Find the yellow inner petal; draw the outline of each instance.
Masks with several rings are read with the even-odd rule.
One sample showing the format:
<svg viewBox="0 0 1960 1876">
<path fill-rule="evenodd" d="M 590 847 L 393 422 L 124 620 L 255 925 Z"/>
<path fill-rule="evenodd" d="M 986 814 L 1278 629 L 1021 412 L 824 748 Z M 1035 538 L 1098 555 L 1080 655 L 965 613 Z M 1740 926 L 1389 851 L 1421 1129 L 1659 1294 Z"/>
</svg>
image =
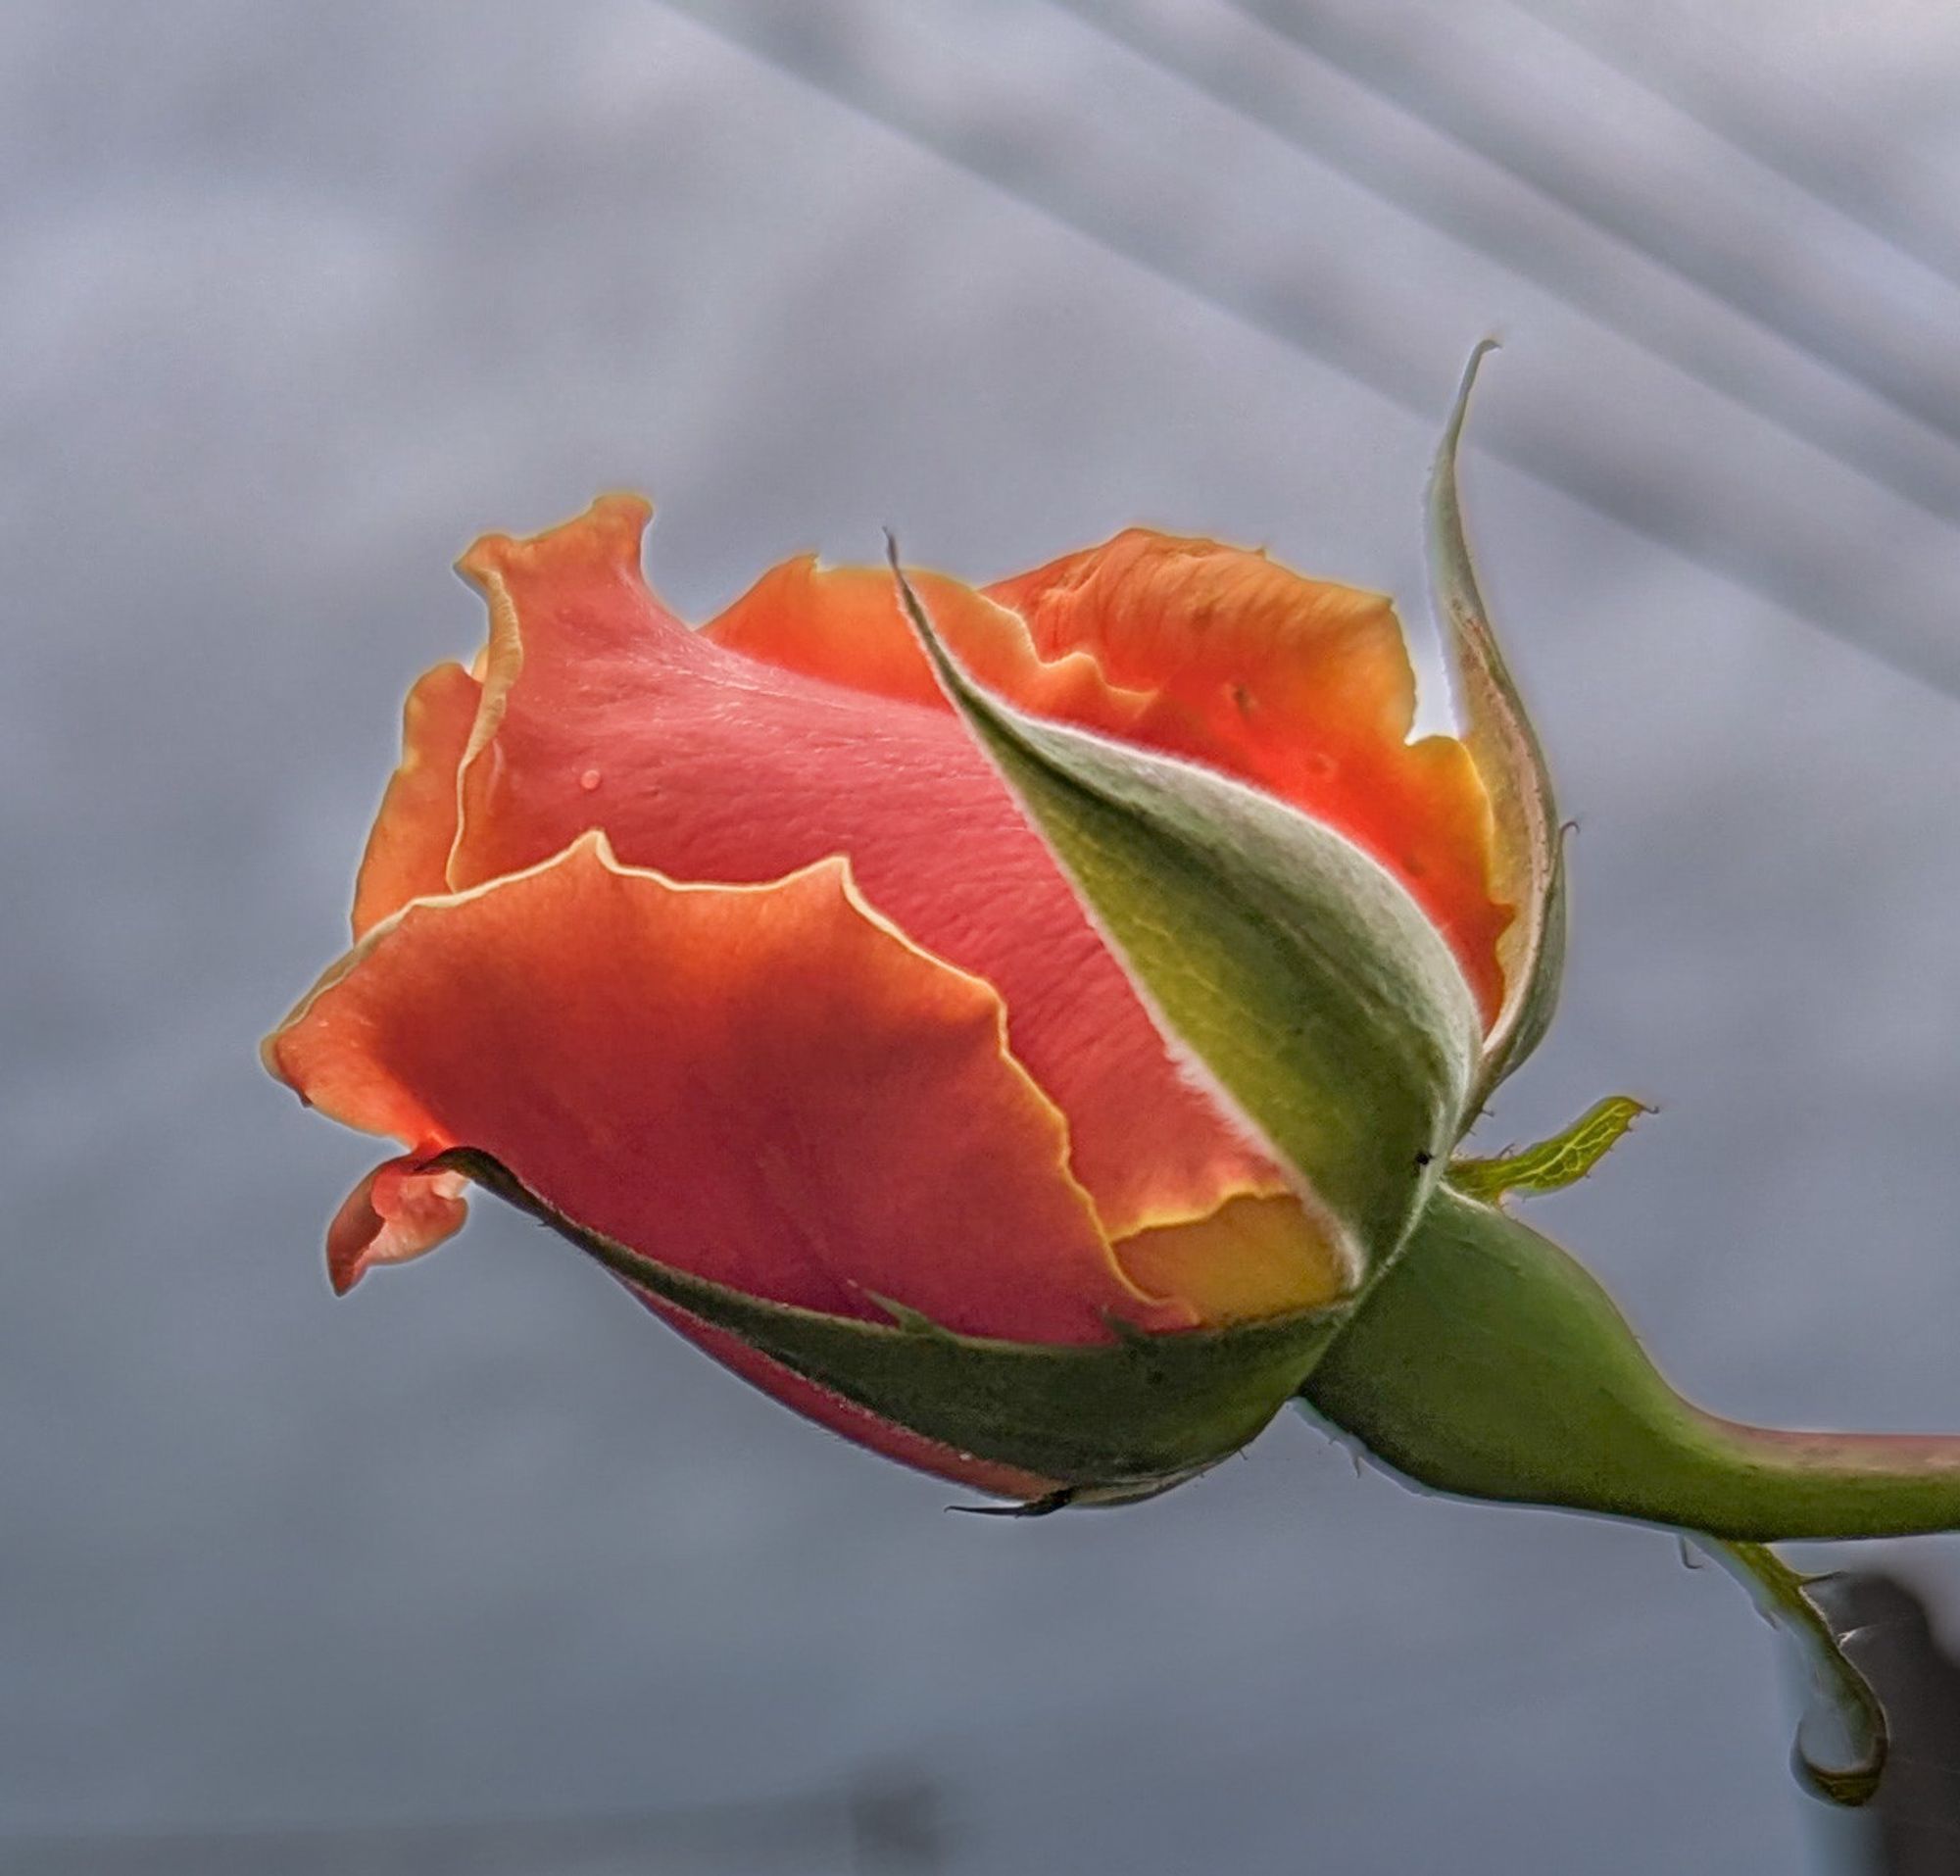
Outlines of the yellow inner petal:
<svg viewBox="0 0 1960 1876">
<path fill-rule="evenodd" d="M 1145 1229 L 1117 1241 L 1112 1248 L 1129 1280 L 1153 1295 L 1188 1301 L 1208 1327 L 1241 1322 L 1340 1301 L 1348 1287 L 1348 1269 L 1337 1242 L 1290 1196 L 1240 1194 L 1200 1219 Z"/>
</svg>

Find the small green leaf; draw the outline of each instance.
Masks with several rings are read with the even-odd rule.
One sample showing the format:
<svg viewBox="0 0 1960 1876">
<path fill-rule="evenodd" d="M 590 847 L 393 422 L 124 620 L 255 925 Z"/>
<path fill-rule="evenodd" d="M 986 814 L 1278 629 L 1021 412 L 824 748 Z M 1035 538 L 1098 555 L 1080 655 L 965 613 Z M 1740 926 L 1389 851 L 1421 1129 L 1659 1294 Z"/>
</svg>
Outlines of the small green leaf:
<svg viewBox="0 0 1960 1876">
<path fill-rule="evenodd" d="M 1406 1235 L 1457 1137 L 1481 1033 L 1468 987 L 1445 941 L 1396 878 L 1351 842 L 1278 800 L 1199 766 L 1028 716 L 975 685 L 946 650 L 893 558 L 903 603 L 948 693 L 1053 852 L 1164 1026 L 1299 1180 L 1303 1200 L 1319 1207 L 1347 1248 L 1356 1282 L 1388 1261 Z"/>
<path fill-rule="evenodd" d="M 1584 1179 L 1628 1131 L 1639 1116 L 1655 1111 L 1629 1096 L 1610 1096 L 1597 1103 L 1579 1119 L 1552 1137 L 1494 1158 L 1460 1158 L 1450 1161 L 1447 1182 L 1468 1197 L 1493 1205 L 1511 1192 L 1542 1194 L 1558 1190 Z"/>
<path fill-rule="evenodd" d="M 1960 1437 L 1786 1433 L 1740 1425 L 1696 1409 L 1668 1387 L 1600 1285 L 1567 1253 L 1520 1221 L 1444 1186 L 1399 1257 L 1356 1309 L 1301 1388 L 1302 1403 L 1413 1482 L 1452 1494 L 1625 1516 L 1745 1542 L 1887 1536 L 1960 1529 Z"/>
<path fill-rule="evenodd" d="M 1295 1313 L 1242 1326 L 1067 1347 L 1031 1346 L 956 1334 L 909 1309 L 892 1324 L 842 1317 L 759 1300 L 651 1259 L 559 1213 L 491 1156 L 457 1148 L 430 1163 L 458 1170 L 551 1227 L 634 1288 L 721 1329 L 828 1391 L 962 1453 L 1016 1467 L 1067 1487 L 1072 1502 L 1133 1497 L 1196 1472 L 1244 1446 L 1285 1406 L 1343 1317 L 1342 1308 Z"/>
<path fill-rule="evenodd" d="M 1552 786 L 1543 751 L 1491 628 L 1464 532 L 1456 479 L 1456 457 L 1478 370 L 1494 341 L 1485 340 L 1471 353 L 1436 458 L 1430 484 L 1428 516 L 1431 584 L 1457 673 L 1464 738 L 1491 799 L 1495 828 L 1494 880 L 1497 896 L 1517 909 L 1513 922 L 1498 943 L 1506 986 L 1504 1003 L 1485 1046 L 1470 1111 L 1475 1113 L 1499 1082 L 1523 1063 L 1544 1035 L 1554 1011 L 1563 970 L 1566 913 L 1562 845 Z"/>
</svg>

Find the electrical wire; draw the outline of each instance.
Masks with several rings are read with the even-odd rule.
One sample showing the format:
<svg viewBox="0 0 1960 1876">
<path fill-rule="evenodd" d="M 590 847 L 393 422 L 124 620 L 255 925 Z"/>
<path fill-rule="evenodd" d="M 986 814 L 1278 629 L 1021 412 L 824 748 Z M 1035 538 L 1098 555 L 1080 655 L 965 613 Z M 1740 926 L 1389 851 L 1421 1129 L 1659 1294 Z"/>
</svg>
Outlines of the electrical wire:
<svg viewBox="0 0 1960 1876">
<path fill-rule="evenodd" d="M 1020 146 L 999 139 L 964 141 L 957 130 L 851 61 L 837 58 L 815 16 L 799 12 L 771 27 L 739 9 L 696 0 L 653 0 L 753 59 L 933 155 L 1040 216 L 1252 330 L 1321 364 L 1410 413 L 1435 420 L 1447 396 L 1443 385 L 1383 349 L 1379 322 L 1332 294 L 1255 286 L 1221 287 L 1139 236 L 1135 218 L 1113 218 L 1071 191 L 1065 173 L 1031 174 Z M 1873 618 L 1870 580 L 1837 575 L 1794 538 L 1766 553 L 1750 553 L 1722 523 L 1719 505 L 1682 478 L 1642 475 L 1574 442 L 1568 426 L 1534 422 L 1525 415 L 1501 429 L 1487 426 L 1477 443 L 1485 453 L 1617 525 L 1694 564 L 1925 687 L 1960 702 L 1960 647 L 1947 654 L 1908 628 L 1880 636 L 1850 629 L 1847 618 Z"/>
<path fill-rule="evenodd" d="M 1647 92 L 1792 187 L 1859 224 L 1897 253 L 1960 288 L 1960 228 L 1912 214 L 1897 188 L 1874 180 L 1881 172 L 1898 169 L 1900 148 L 1880 143 L 1831 95 L 1808 86 L 1783 110 L 1708 69 L 1678 58 L 1679 39 L 1671 33 L 1651 33 L 1644 39 L 1606 27 L 1594 7 L 1571 8 L 1566 0 L 1509 0 L 1537 23 L 1622 78 Z M 1763 70 L 1755 49 L 1728 39 L 1739 65 L 1754 73 Z M 1721 15 L 1709 16 L 1703 30 L 1722 32 Z M 1941 187 L 1938 177 L 1924 177 L 1929 194 Z M 1834 160 L 1819 161 L 1819 147 L 1831 147 Z M 1655 47 L 1666 46 L 1669 56 L 1655 56 Z"/>
<path fill-rule="evenodd" d="M 1533 282 L 1581 316 L 1675 368 L 1706 391 L 1890 492 L 1947 526 L 1960 525 L 1960 459 L 1945 473 L 1932 468 L 1923 452 L 1898 453 L 1867 427 L 1851 431 L 1799 401 L 1766 398 L 1736 372 L 1730 361 L 1708 358 L 1689 327 L 1678 321 L 1635 320 L 1619 281 L 1505 216 L 1490 213 L 1465 191 L 1438 187 L 1432 175 L 1378 140 L 1366 148 L 1336 116 L 1307 111 L 1294 98 L 1247 83 L 1243 72 L 1208 69 L 1169 48 L 1140 10 L 1115 0 L 1048 0 L 1054 6 L 1163 73 L 1334 170 L 1368 194 L 1418 221 L 1450 241 Z M 1329 68 L 1389 109 L 1409 116 L 1398 102 L 1340 67 Z M 1291 55 L 1327 67 L 1328 62 L 1289 41 Z M 1664 271 L 1681 279 L 1680 271 L 1663 263 Z"/>
<path fill-rule="evenodd" d="M 1225 0 L 1227 4 L 1412 113 L 1528 186 L 1687 279 L 1949 442 L 1960 444 L 1960 389 L 1928 376 L 1921 362 L 1886 342 L 1872 325 L 1845 318 L 1806 292 L 1801 277 L 1752 269 L 1733 244 L 1631 191 L 1613 170 L 1572 150 L 1555 149 L 1528 127 L 1528 114 L 1495 107 L 1487 96 L 1396 55 L 1377 34 L 1324 6 L 1289 7 L 1269 0 Z"/>
</svg>

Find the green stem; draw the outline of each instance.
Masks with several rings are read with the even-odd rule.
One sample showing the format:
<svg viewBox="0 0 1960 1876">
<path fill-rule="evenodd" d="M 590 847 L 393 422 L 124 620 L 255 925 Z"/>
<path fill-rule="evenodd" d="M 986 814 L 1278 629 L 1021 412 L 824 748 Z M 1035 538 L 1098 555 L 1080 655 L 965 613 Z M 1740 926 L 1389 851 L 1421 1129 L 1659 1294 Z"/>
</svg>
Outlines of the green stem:
<svg viewBox="0 0 1960 1876">
<path fill-rule="evenodd" d="M 1753 1535 L 1784 1540 L 1879 1537 L 1946 1532 L 1960 1527 L 1960 1439 L 1950 1435 L 1848 1434 L 1766 1429 L 1706 1414 L 1697 1415 L 1710 1453 L 1718 1464 L 1746 1470 L 1761 1509 Z M 1738 1527 L 1721 1533 L 1731 1537 L 1750 1535 Z"/>
<path fill-rule="evenodd" d="M 1506 1213 L 1441 1189 L 1399 1259 L 1378 1282 L 1300 1391 L 1301 1402 L 1412 1481 L 1444 1492 L 1626 1516 L 1745 1542 L 1893 1536 L 1960 1529 L 1960 1437 L 1787 1432 L 1752 1427 L 1701 1411 L 1670 1389 L 1602 1287 L 1563 1250 Z"/>
</svg>

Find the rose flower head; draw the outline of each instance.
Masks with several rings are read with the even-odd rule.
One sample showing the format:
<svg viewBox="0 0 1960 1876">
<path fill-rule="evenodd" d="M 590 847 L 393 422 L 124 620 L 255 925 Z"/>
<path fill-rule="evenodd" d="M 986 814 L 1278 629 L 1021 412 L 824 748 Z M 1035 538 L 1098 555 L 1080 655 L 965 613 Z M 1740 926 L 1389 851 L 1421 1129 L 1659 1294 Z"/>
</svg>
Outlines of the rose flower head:
<svg viewBox="0 0 1960 1876">
<path fill-rule="evenodd" d="M 1140 530 L 980 588 L 938 573 L 787 561 L 699 629 L 674 617 L 641 574 L 645 502 L 618 494 L 536 537 L 483 537 L 459 564 L 488 604 L 489 640 L 470 666 L 443 664 L 419 679 L 355 890 L 354 943 L 265 1045 L 268 1066 L 314 1107 L 403 1148 L 359 1184 L 327 1231 L 334 1289 L 452 1236 L 473 1179 L 525 1206 L 605 1261 L 643 1303 L 755 1383 L 837 1431 L 943 1476 L 1023 1499 L 1146 1493 L 1237 1449 L 1300 1386 L 1336 1329 L 1407 1236 L 1483 1089 L 1542 1029 L 1557 949 L 1546 941 L 1549 798 L 1481 620 L 1454 635 L 1473 729 L 1411 740 L 1415 687 L 1399 622 L 1386 598 L 1298 575 L 1259 552 Z"/>
<path fill-rule="evenodd" d="M 1583 1176 L 1642 1109 L 1615 1096 L 1550 1141 L 1494 1158 L 1455 1157 L 1460 1135 L 1546 1031 L 1562 971 L 1565 898 L 1558 820 L 1543 756 L 1490 630 L 1462 534 L 1453 465 L 1477 357 L 1470 363 L 1430 483 L 1430 555 L 1463 732 L 1413 738 L 1414 684 L 1398 622 L 1385 598 L 1300 576 L 1258 552 L 1139 530 L 980 588 L 938 573 L 787 561 L 699 629 L 673 617 L 641 576 L 645 502 L 617 494 L 535 538 L 484 537 L 460 564 L 489 605 L 484 650 L 421 677 L 355 888 L 354 943 L 265 1044 L 266 1064 L 314 1107 L 401 1147 L 355 1187 L 326 1231 L 335 1290 L 454 1235 L 472 1181 L 514 1203 L 600 1260 L 637 1299 L 739 1373 L 820 1423 L 913 1466 L 1041 1508 L 1150 1496 L 1240 1449 L 1291 1399 L 1412 1482 L 1459 1495 L 1564 1506 L 1699 1532 L 1791 1635 L 1849 1744 L 1835 1762 L 1804 1761 L 1813 1789 L 1854 1803 L 1872 1795 L 1885 1755 L 1885 1718 L 1807 1584 L 1762 1543 L 1960 1528 L 1960 1440 L 1764 1431 L 1701 1412 L 1668 1388 L 1598 1283 L 1504 1203 Z"/>
</svg>

